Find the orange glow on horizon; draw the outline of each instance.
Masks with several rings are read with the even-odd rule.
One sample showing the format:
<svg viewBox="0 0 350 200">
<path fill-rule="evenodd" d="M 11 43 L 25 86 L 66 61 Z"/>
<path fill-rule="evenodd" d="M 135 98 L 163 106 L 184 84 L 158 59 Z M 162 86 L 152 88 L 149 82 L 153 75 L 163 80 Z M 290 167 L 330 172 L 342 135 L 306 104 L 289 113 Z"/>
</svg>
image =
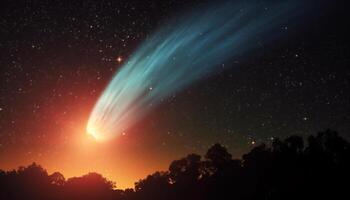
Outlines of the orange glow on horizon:
<svg viewBox="0 0 350 200">
<path fill-rule="evenodd" d="M 81 176 L 93 172 L 99 173 L 106 178 L 116 183 L 117 189 L 133 188 L 135 182 L 158 170 L 165 170 L 169 164 L 169 160 L 164 160 L 164 162 L 156 162 L 151 158 L 155 156 L 151 153 L 145 152 L 137 148 L 134 143 L 126 138 L 127 136 L 120 137 L 114 140 L 106 141 L 102 143 L 97 141 L 92 135 L 85 132 L 83 126 L 70 127 L 71 136 L 63 141 L 56 141 L 54 143 L 58 149 L 50 154 L 40 155 L 34 150 L 29 154 L 23 157 L 9 155 L 0 159 L 0 169 L 9 170 L 16 169 L 20 166 L 27 166 L 34 162 L 39 164 L 51 174 L 55 172 L 59 172 L 63 174 L 66 179 Z M 6 162 L 2 162 L 3 158 Z"/>
<path fill-rule="evenodd" d="M 152 130 L 147 130 L 147 122 L 135 126 L 135 130 L 128 130 L 128 133 L 122 132 L 120 136 L 113 139 L 100 142 L 92 132 L 87 132 L 87 119 L 90 109 L 83 105 L 76 107 L 77 111 L 69 115 L 59 116 L 53 116 L 55 121 L 59 122 L 57 128 L 49 129 L 45 137 L 40 140 L 36 138 L 30 145 L 19 145 L 0 153 L 0 169 L 5 170 L 9 170 L 18 169 L 19 166 L 27 166 L 34 162 L 40 165 L 51 174 L 54 172 L 61 172 L 66 178 L 82 176 L 90 172 L 95 172 L 100 174 L 110 180 L 116 182 L 117 189 L 133 188 L 135 182 L 145 178 L 156 171 L 165 170 L 167 169 L 171 161 L 182 156 L 188 152 L 165 152 L 159 144 L 156 137 L 149 137 Z"/>
</svg>

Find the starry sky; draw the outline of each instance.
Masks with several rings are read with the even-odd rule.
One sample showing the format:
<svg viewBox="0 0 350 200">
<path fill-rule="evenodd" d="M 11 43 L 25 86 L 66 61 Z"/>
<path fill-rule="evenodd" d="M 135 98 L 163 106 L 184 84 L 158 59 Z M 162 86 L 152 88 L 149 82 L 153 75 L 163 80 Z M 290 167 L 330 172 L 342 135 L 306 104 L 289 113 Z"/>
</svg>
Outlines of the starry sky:
<svg viewBox="0 0 350 200">
<path fill-rule="evenodd" d="M 225 145 L 236 158 L 261 142 L 269 143 L 274 137 L 286 137 L 292 134 L 307 135 L 329 128 L 336 130 L 349 140 L 350 122 L 350 60 L 348 3 L 344 1 L 313 1 L 311 10 L 298 21 L 284 24 L 279 28 L 284 37 L 267 45 L 262 45 L 247 56 L 223 63 L 224 71 L 218 72 L 178 93 L 174 93 L 134 126 L 117 138 L 100 144 L 86 134 L 86 124 L 93 106 L 115 73 L 142 42 L 168 20 L 182 12 L 207 3 L 203 0 L 191 1 L 187 0 L 161 1 L 154 0 L 140 1 L 103 1 L 79 0 L 68 3 L 61 1 L 5 1 L 0 2 L 0 169 L 11 169 L 37 162 L 50 172 L 61 171 L 66 177 L 79 176 L 91 171 L 96 171 L 115 181 L 118 188 L 132 187 L 134 182 L 157 170 L 165 170 L 171 161 L 192 152 L 202 154 L 214 143 L 219 142 Z"/>
</svg>

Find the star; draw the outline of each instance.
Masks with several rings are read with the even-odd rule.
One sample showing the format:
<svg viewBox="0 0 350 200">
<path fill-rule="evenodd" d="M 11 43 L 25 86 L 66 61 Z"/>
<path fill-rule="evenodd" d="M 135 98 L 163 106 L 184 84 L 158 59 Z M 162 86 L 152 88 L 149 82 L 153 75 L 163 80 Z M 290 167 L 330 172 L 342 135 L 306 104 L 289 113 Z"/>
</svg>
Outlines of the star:
<svg viewBox="0 0 350 200">
<path fill-rule="evenodd" d="M 123 60 L 121 56 L 118 56 L 116 60 L 118 63 L 122 62 Z"/>
</svg>

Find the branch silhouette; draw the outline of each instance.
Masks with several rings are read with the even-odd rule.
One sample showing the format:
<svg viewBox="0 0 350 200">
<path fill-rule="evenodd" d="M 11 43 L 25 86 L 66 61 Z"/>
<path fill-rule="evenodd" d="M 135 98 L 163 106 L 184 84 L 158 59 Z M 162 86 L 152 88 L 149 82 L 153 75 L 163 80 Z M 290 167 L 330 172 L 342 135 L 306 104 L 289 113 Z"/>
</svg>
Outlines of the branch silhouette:
<svg viewBox="0 0 350 200">
<path fill-rule="evenodd" d="M 135 189 L 117 190 L 114 182 L 108 180 L 98 173 L 92 173 L 79 177 L 70 178 L 66 180 L 62 174 L 58 172 L 49 175 L 46 170 L 36 163 L 10 171 L 0 170 L 0 200 L 20 200 L 24 199 L 39 200 L 101 200 L 144 200 L 148 199 L 159 200 L 198 199 L 204 200 L 215 199 L 232 199 L 243 200 L 266 199 L 315 199 L 320 198 L 337 199 L 346 194 L 348 189 L 345 181 L 350 179 L 350 144 L 333 130 L 327 130 L 314 136 L 309 136 L 305 146 L 303 138 L 294 135 L 282 140 L 276 138 L 270 146 L 262 144 L 254 148 L 240 159 L 234 159 L 224 146 L 216 143 L 209 149 L 203 158 L 199 155 L 190 154 L 185 157 L 171 163 L 168 170 L 163 172 L 156 172 L 135 183 Z"/>
</svg>

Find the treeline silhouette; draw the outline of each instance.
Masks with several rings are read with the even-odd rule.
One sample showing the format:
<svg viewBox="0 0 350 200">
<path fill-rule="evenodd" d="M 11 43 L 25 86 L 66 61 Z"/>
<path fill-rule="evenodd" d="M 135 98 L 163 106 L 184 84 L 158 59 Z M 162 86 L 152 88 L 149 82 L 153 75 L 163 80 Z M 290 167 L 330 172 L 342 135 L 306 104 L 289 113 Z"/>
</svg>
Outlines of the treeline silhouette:
<svg viewBox="0 0 350 200">
<path fill-rule="evenodd" d="M 349 191 L 350 149 L 350 144 L 334 131 L 328 130 L 319 133 L 315 136 L 308 136 L 306 147 L 302 138 L 298 136 L 291 136 L 283 140 L 275 139 L 270 146 L 262 144 L 254 148 L 240 159 L 233 159 L 231 154 L 220 144 L 213 145 L 202 159 L 200 155 L 190 154 L 183 158 L 172 162 L 169 167 L 168 171 L 154 173 L 135 183 L 135 189 L 115 190 L 115 184 L 97 173 L 90 173 L 81 177 L 77 177 L 66 179 L 58 171 L 50 175 L 41 166 L 34 164 L 11 171 L 0 171 L 0 200 L 15 200 L 19 199 L 34 200 L 141 200 L 199 200 L 214 199 L 261 200 L 269 199 L 273 200 L 292 199 L 347 199 Z"/>
</svg>

